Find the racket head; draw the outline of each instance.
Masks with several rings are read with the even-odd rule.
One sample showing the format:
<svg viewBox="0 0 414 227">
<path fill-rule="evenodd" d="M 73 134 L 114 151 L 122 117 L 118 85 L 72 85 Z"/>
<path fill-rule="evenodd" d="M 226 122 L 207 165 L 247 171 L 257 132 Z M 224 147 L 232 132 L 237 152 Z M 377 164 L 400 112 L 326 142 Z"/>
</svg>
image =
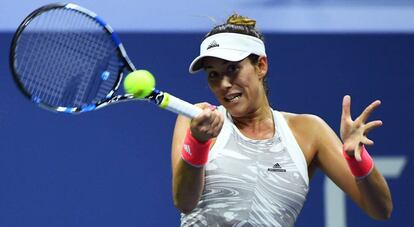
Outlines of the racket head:
<svg viewBox="0 0 414 227">
<path fill-rule="evenodd" d="M 128 95 L 114 96 L 119 86 L 125 73 L 135 70 L 135 68 L 129 59 L 121 42 L 110 26 L 106 23 L 93 12 L 74 4 L 51 4 L 38 8 L 25 18 L 16 31 L 13 38 L 10 50 L 10 65 L 14 80 L 24 95 L 32 101 L 44 108 L 58 112 L 77 113 L 90 111 L 115 101 L 132 98 Z"/>
</svg>

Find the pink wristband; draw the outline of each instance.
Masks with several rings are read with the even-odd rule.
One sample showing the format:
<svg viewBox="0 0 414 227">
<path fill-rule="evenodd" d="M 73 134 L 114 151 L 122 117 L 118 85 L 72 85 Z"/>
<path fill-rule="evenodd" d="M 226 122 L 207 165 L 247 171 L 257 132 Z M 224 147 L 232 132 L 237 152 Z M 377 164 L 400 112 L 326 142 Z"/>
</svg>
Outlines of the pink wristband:
<svg viewBox="0 0 414 227">
<path fill-rule="evenodd" d="M 200 167 L 204 166 L 207 162 L 208 160 L 208 156 L 211 143 L 211 139 L 207 141 L 204 143 L 202 143 L 197 140 L 191 135 L 191 132 L 188 128 L 181 153 L 181 158 L 189 164 L 196 167 Z"/>
<path fill-rule="evenodd" d="M 364 145 L 362 145 L 361 157 L 361 161 L 357 161 L 354 157 L 350 157 L 347 153 L 343 146 L 343 154 L 345 158 L 352 173 L 356 178 L 361 179 L 369 175 L 374 167 L 374 163 L 372 158 L 366 150 Z"/>
</svg>

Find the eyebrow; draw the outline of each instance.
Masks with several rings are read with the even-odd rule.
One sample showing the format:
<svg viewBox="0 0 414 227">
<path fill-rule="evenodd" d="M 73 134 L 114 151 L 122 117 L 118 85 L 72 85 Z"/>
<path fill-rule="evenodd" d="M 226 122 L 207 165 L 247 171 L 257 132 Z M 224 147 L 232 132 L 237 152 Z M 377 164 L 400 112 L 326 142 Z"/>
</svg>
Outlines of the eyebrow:
<svg viewBox="0 0 414 227">
<path fill-rule="evenodd" d="M 223 58 L 223 62 L 222 65 L 228 64 L 229 63 L 233 63 L 231 61 L 225 60 Z M 208 69 L 214 68 L 212 66 L 208 66 L 207 64 L 207 66 L 203 65 L 203 68 Z M 235 63 L 237 63 L 237 64 L 241 61 L 239 61 Z"/>
</svg>

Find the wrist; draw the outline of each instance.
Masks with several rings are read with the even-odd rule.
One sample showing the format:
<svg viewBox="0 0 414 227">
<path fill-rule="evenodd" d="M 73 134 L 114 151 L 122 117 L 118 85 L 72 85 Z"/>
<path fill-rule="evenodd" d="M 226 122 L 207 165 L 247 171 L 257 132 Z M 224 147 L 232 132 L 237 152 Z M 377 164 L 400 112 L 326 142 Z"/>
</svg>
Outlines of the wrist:
<svg viewBox="0 0 414 227">
<path fill-rule="evenodd" d="M 191 165 L 195 167 L 201 167 L 205 165 L 207 163 L 208 159 L 208 155 L 210 148 L 210 147 L 212 140 L 210 139 L 204 142 L 201 142 L 192 136 L 191 131 L 188 129 L 186 134 L 181 152 L 181 158 L 186 162 Z"/>
<path fill-rule="evenodd" d="M 364 145 L 362 145 L 361 150 L 361 161 L 357 161 L 355 157 L 350 157 L 347 153 L 343 146 L 343 155 L 345 158 L 347 162 L 352 174 L 358 179 L 362 179 L 368 176 L 372 171 L 374 167 L 374 163 L 372 158 L 369 154 Z"/>
</svg>

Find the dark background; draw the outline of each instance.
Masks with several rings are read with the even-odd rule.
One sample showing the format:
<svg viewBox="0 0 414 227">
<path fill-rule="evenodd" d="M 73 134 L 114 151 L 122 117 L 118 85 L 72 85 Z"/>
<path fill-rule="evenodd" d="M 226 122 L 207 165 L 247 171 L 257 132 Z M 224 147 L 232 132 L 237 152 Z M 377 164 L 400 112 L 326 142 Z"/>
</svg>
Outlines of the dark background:
<svg viewBox="0 0 414 227">
<path fill-rule="evenodd" d="M 38 108 L 23 96 L 14 84 L 8 65 L 8 51 L 12 34 L 2 32 L 0 36 L 0 90 L 2 97 L 0 104 L 0 227 L 59 227 L 168 226 L 179 226 L 179 214 L 173 205 L 171 193 L 171 177 L 170 146 L 176 115 L 143 102 L 130 102 L 79 115 L 57 114 Z M 375 142 L 375 146 L 368 149 L 374 157 L 403 157 L 407 163 L 398 177 L 388 179 L 394 201 L 393 217 L 388 222 L 378 222 L 370 219 L 348 199 L 346 209 L 348 226 L 410 226 L 413 183 L 411 179 L 413 171 L 412 158 L 414 95 L 414 35 L 404 34 L 285 34 L 272 33 L 266 36 L 267 49 L 270 65 L 269 79 L 270 99 L 273 108 L 283 111 L 315 114 L 325 119 L 335 131 L 339 132 L 342 97 L 346 94 L 352 95 L 352 112 L 355 117 L 369 104 L 376 99 L 383 101 L 381 107 L 373 114 L 372 119 L 381 119 L 384 123 L 383 127 L 372 132 L 370 136 Z M 192 103 L 206 101 L 217 104 L 207 86 L 205 76 L 201 74 L 190 76 L 187 70 L 190 62 L 197 53 L 203 33 L 120 33 L 121 38 L 131 59 L 138 68 L 148 69 L 156 76 L 158 88 L 169 92 Z M 324 226 L 324 207 L 323 174 L 318 172 L 311 182 L 308 199 L 296 226 Z"/>
</svg>

